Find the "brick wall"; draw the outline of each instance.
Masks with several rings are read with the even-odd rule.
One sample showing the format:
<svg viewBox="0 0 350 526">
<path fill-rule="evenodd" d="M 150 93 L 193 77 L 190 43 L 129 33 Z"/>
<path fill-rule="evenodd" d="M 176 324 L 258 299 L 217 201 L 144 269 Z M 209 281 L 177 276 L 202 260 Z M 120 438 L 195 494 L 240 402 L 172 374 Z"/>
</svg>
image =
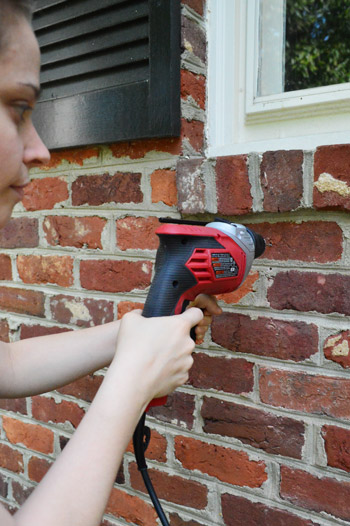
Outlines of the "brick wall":
<svg viewBox="0 0 350 526">
<path fill-rule="evenodd" d="M 183 0 L 182 129 L 181 138 L 136 142 L 54 153 L 49 167 L 32 172 L 32 181 L 10 224 L 0 232 L 0 338 L 5 341 L 102 324 L 143 303 L 151 280 L 157 241 L 154 232 L 160 216 L 212 219 L 217 214 L 251 226 L 265 237 L 268 244 L 264 257 L 256 262 L 242 289 L 219 298 L 225 312 L 213 322 L 211 333 L 197 350 L 189 383 L 170 397 L 167 406 L 152 410 L 149 422 L 153 432 L 148 454 L 151 476 L 173 526 L 261 526 L 327 526 L 350 524 L 350 379 L 347 370 L 350 366 L 350 276 L 349 271 L 350 145 L 329 145 L 313 151 L 278 151 L 209 159 L 205 156 L 206 54 L 203 0 Z M 19 506 L 48 469 L 81 420 L 103 378 L 103 370 L 57 391 L 23 400 L 0 401 L 0 497 L 12 510 Z M 111 495 L 103 525 L 157 525 L 156 516 L 139 477 L 130 445 Z"/>
</svg>

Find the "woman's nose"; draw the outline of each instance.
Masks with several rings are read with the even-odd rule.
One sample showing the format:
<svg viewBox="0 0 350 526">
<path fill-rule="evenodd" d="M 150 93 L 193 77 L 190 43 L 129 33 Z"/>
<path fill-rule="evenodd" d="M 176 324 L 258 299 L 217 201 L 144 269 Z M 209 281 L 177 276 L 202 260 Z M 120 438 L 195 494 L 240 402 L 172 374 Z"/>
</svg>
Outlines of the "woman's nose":
<svg viewBox="0 0 350 526">
<path fill-rule="evenodd" d="M 48 163 L 50 159 L 50 154 L 48 150 L 38 134 L 33 124 L 30 124 L 30 129 L 28 130 L 24 147 L 23 160 L 24 164 L 30 168 L 36 166 L 40 166 L 44 165 Z"/>
</svg>

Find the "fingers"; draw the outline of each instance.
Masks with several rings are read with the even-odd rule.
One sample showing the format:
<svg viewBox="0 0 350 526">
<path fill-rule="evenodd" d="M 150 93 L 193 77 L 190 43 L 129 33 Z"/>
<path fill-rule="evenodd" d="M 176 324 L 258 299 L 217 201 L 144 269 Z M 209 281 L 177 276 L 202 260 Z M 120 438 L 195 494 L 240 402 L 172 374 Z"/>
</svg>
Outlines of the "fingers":
<svg viewBox="0 0 350 526">
<path fill-rule="evenodd" d="M 204 294 L 199 294 L 195 299 L 194 301 L 190 303 L 191 308 L 192 307 L 197 307 L 207 312 L 204 313 L 211 315 L 220 315 L 222 312 L 222 310 L 217 303 L 217 301 L 215 297 L 210 295 Z"/>
<path fill-rule="evenodd" d="M 189 323 L 190 328 L 195 326 L 199 323 L 200 323 L 204 316 L 203 312 L 200 308 L 192 307 L 184 311 L 180 316 Z"/>
</svg>

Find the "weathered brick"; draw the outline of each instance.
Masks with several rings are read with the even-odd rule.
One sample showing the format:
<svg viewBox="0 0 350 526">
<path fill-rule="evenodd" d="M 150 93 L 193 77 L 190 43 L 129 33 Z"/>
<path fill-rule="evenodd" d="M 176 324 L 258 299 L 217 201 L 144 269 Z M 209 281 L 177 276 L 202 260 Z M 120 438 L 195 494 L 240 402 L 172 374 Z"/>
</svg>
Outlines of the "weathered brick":
<svg viewBox="0 0 350 526">
<path fill-rule="evenodd" d="M 23 473 L 24 467 L 23 455 L 18 451 L 5 444 L 0 444 L 0 467 L 6 469 L 15 473 Z"/>
<path fill-rule="evenodd" d="M 216 295 L 216 299 L 223 301 L 228 304 L 234 304 L 238 303 L 246 296 L 250 293 L 257 291 L 257 282 L 259 278 L 259 272 L 251 271 L 241 286 L 236 290 L 232 292 Z"/>
<path fill-rule="evenodd" d="M 328 477 L 320 478 L 304 471 L 290 468 L 286 466 L 281 466 L 281 485 L 280 494 L 282 498 L 291 502 L 295 505 L 318 512 L 325 512 L 346 521 L 350 521 L 350 483 L 336 480 Z"/>
<path fill-rule="evenodd" d="M 262 368 L 260 372 L 260 396 L 262 402 L 273 406 L 286 408 L 299 411 L 338 418 L 350 419 L 350 409 L 349 405 L 350 387 L 350 380 L 346 378 L 340 378 L 306 374 L 307 373 L 281 370 L 271 370 Z"/>
<path fill-rule="evenodd" d="M 12 484 L 12 491 L 13 497 L 15 501 L 18 505 L 22 506 L 29 497 L 32 492 L 33 492 L 34 488 L 33 486 L 27 486 L 13 479 Z"/>
<path fill-rule="evenodd" d="M 18 255 L 17 260 L 17 267 L 19 276 L 24 283 L 37 284 L 43 284 L 50 283 L 65 287 L 70 287 L 73 283 L 73 258 L 69 256 L 51 256 L 29 255 Z"/>
<path fill-rule="evenodd" d="M 83 166 L 85 160 L 93 158 L 98 158 L 99 154 L 99 150 L 98 147 L 86 148 L 73 149 L 57 151 L 50 152 L 51 155 L 50 160 L 42 169 L 48 170 L 57 167 L 64 161 L 81 166 Z"/>
<path fill-rule="evenodd" d="M 11 280 L 12 278 L 12 267 L 11 260 L 10 256 L 4 254 L 0 254 L 0 280 Z"/>
<path fill-rule="evenodd" d="M 42 292 L 26 290 L 18 288 L 0 287 L 0 308 L 4 310 L 23 314 L 27 314 L 42 317 L 44 317 L 44 296 Z"/>
<path fill-rule="evenodd" d="M 0 248 L 30 248 L 37 247 L 39 242 L 38 225 L 38 221 L 36 218 L 22 217 L 11 219 L 0 231 Z"/>
<path fill-rule="evenodd" d="M 0 320 L 0 341 L 7 342 L 9 342 L 9 337 L 10 329 L 8 324 L 6 320 Z"/>
<path fill-rule="evenodd" d="M 230 393 L 239 394 L 248 393 L 252 391 L 254 385 L 253 364 L 243 359 L 230 359 L 222 357 L 212 357 L 202 353 L 193 353 L 194 362 L 190 372 L 190 376 L 189 380 L 190 384 L 197 388 L 206 389 L 214 389 Z"/>
<path fill-rule="evenodd" d="M 218 157 L 216 163 L 216 182 L 218 205 L 218 213 L 226 215 L 239 215 L 246 214 L 252 211 L 252 205 L 251 186 L 249 181 L 248 172 L 247 155 L 238 155 L 232 156 Z"/>
<path fill-rule="evenodd" d="M 285 212 L 293 210 L 300 206 L 303 193 L 303 172 L 302 168 L 303 160 L 303 151 L 289 150 L 291 151 L 270 151 L 263 154 L 260 170 L 260 176 L 262 188 L 264 196 L 264 210 L 270 212 Z"/>
<path fill-rule="evenodd" d="M 327 462 L 329 466 L 341 469 L 350 473 L 350 430 L 348 429 L 342 428 L 335 426 L 326 425 L 322 427 L 322 436 L 324 440 L 325 451 L 327 456 Z"/>
<path fill-rule="evenodd" d="M 203 15 L 204 13 L 205 0 L 181 0 L 181 3 L 187 5 L 198 13 L 198 14 Z"/>
<path fill-rule="evenodd" d="M 145 453 L 145 457 L 148 459 L 155 460 L 159 462 L 166 462 L 167 458 L 167 442 L 166 438 L 155 430 L 151 430 L 151 436 L 149 444 Z M 131 440 L 126 451 L 134 453 L 133 443 Z"/>
<path fill-rule="evenodd" d="M 102 233 L 107 221 L 99 217 L 77 217 L 55 216 L 48 216 L 44 219 L 43 227 L 48 244 L 54 246 L 59 245 L 63 247 L 69 246 L 79 248 L 97 249 L 98 248 L 102 249 Z"/>
<path fill-rule="evenodd" d="M 177 196 L 176 176 L 176 172 L 172 170 L 162 170 L 160 169 L 153 172 L 150 177 L 151 189 L 151 193 L 152 203 L 156 203 L 161 202 L 168 206 L 176 206 L 178 201 Z"/>
<path fill-rule="evenodd" d="M 302 454 L 302 450 L 304 443 L 304 435 L 305 429 L 303 423 L 288 417 L 277 416 L 265 411 L 242 405 L 212 398 L 205 397 L 202 405 L 201 414 L 204 423 L 203 430 L 207 433 L 217 434 L 236 438 L 249 445 L 263 450 L 270 454 L 281 455 L 300 459 Z"/>
<path fill-rule="evenodd" d="M 350 315 L 350 296 L 348 292 L 350 285 L 350 276 L 339 274 L 323 274 L 316 272 L 301 272 L 293 270 L 285 272 L 281 272 L 276 275 L 272 284 L 268 290 L 268 300 L 272 308 L 280 310 L 289 309 L 305 312 L 310 311 L 314 311 L 325 314 L 335 312 L 346 315 Z"/>
<path fill-rule="evenodd" d="M 26 188 L 22 202 L 25 208 L 30 211 L 48 209 L 52 209 L 57 204 L 67 200 L 69 196 L 67 182 L 62 177 L 49 177 L 41 179 L 33 179 Z"/>
<path fill-rule="evenodd" d="M 143 196 L 140 185 L 141 183 L 141 173 L 117 173 L 111 176 L 108 173 L 100 175 L 79 176 L 72 184 L 72 202 L 73 206 L 78 206 L 86 204 L 96 206 L 108 203 L 139 203 L 143 201 Z"/>
<path fill-rule="evenodd" d="M 202 75 L 197 75 L 187 70 L 183 69 L 181 71 L 181 98 L 186 99 L 191 98 L 195 102 L 196 102 L 201 109 L 205 109 L 206 85 L 206 78 Z"/>
<path fill-rule="evenodd" d="M 48 454 L 53 452 L 53 446 L 54 436 L 52 431 L 35 424 L 27 423 L 21 421 L 7 416 L 3 416 L 3 426 L 7 439 L 13 444 L 22 444 L 29 449 L 43 453 Z"/>
<path fill-rule="evenodd" d="M 19 398 L 15 399 L 0 399 L 0 409 L 10 412 L 18 413 L 20 414 L 27 415 L 27 408 L 26 399 L 24 398 Z"/>
<path fill-rule="evenodd" d="M 350 177 L 349 173 L 350 157 L 350 147 L 348 143 L 343 145 L 338 145 L 324 146 L 317 148 L 314 157 L 314 193 L 313 191 L 314 207 L 317 209 L 342 210 L 348 211 L 350 208 Z"/>
<path fill-rule="evenodd" d="M 22 340 L 35 337 L 61 333 L 69 331 L 69 329 L 60 327 L 50 327 L 34 324 L 36 325 L 31 325 L 21 324 L 21 330 L 20 335 Z"/>
<path fill-rule="evenodd" d="M 187 521 L 183 519 L 178 515 L 174 513 L 170 515 L 170 526 L 204 526 L 203 523 L 200 523 L 196 520 L 187 520 Z"/>
<path fill-rule="evenodd" d="M 117 220 L 116 224 L 117 236 L 117 245 L 120 250 L 136 249 L 145 250 L 145 249 L 154 250 L 158 248 L 159 240 L 155 232 L 156 229 L 159 225 L 159 221 L 157 217 L 136 217 L 130 216 Z"/>
<path fill-rule="evenodd" d="M 295 515 L 289 511 L 277 509 L 258 502 L 253 502 L 243 497 L 227 494 L 222 494 L 222 509 L 225 526 L 241 526 L 245 524 L 252 526 L 319 526 L 310 520 L 304 519 Z"/>
<path fill-rule="evenodd" d="M 85 260 L 80 262 L 80 275 L 82 287 L 89 290 L 97 290 L 105 292 L 128 292 L 137 289 L 144 289 L 150 286 L 152 269 L 152 264 L 147 261 L 122 261 L 100 260 Z"/>
<path fill-rule="evenodd" d="M 337 261 L 342 258 L 343 246 L 343 237 L 341 228 L 335 222 L 317 221 L 307 221 L 299 223 L 284 222 L 274 223 L 264 223 L 249 225 L 256 232 L 263 236 L 266 242 L 266 247 L 263 258 L 282 261 L 291 260 L 310 262 L 324 263 Z"/>
<path fill-rule="evenodd" d="M 40 482 L 46 474 L 51 466 L 51 462 L 46 459 L 39 458 L 32 455 L 28 463 L 28 475 L 29 479 L 35 482 Z"/>
<path fill-rule="evenodd" d="M 340 364 L 344 368 L 350 368 L 350 331 L 341 331 L 341 332 L 334 334 L 327 338 L 324 344 L 324 354 L 326 358 Z"/>
<path fill-rule="evenodd" d="M 6 499 L 8 495 L 8 486 L 9 488 L 8 479 L 3 475 L 5 474 L 0 474 L 0 496 Z"/>
<path fill-rule="evenodd" d="M 182 147 L 182 142 L 180 138 L 162 138 L 160 139 L 151 139 L 139 141 L 122 142 L 120 143 L 109 145 L 110 150 L 113 156 L 117 158 L 128 157 L 131 159 L 140 159 L 146 156 L 150 152 L 162 152 L 174 155 L 180 155 Z"/>
<path fill-rule="evenodd" d="M 156 418 L 161 421 L 184 427 L 192 430 L 194 422 L 194 417 L 195 401 L 194 396 L 183 392 L 175 391 L 174 393 L 168 396 L 166 404 L 161 406 L 154 407 L 148 410 L 148 414 Z"/>
<path fill-rule="evenodd" d="M 178 205 L 181 211 L 187 214 L 204 212 L 205 208 L 205 202 L 204 183 L 202 179 L 201 170 L 203 159 L 194 158 L 190 159 L 182 158 L 177 162 L 177 177 L 178 199 Z"/>
<path fill-rule="evenodd" d="M 253 488 L 261 487 L 263 483 L 267 480 L 266 466 L 263 461 L 251 461 L 245 452 L 205 443 L 195 439 L 181 436 L 175 436 L 175 453 L 176 457 L 181 463 L 185 469 L 192 470 L 196 470 L 214 477 L 223 482 L 239 486 L 247 486 Z"/>
<path fill-rule="evenodd" d="M 113 488 L 105 511 L 110 514 L 118 518 L 123 518 L 126 522 L 141 526 L 147 524 L 147 526 L 157 526 L 157 515 L 152 505 L 145 502 L 140 497 L 129 495 L 125 492 L 117 488 Z"/>
<path fill-rule="evenodd" d="M 182 48 L 195 55 L 204 63 L 206 62 L 206 37 L 204 32 L 202 28 L 197 23 L 190 19 L 182 15 L 181 26 L 181 32 L 182 40 L 181 42 Z"/>
<path fill-rule="evenodd" d="M 50 298 L 50 308 L 53 319 L 60 323 L 73 324 L 79 327 L 90 327 L 99 325 L 113 321 L 114 317 L 114 309 L 113 302 L 105 300 L 100 300 L 89 298 L 80 298 L 76 296 L 57 295 Z"/>
<path fill-rule="evenodd" d="M 71 423 L 74 428 L 76 428 L 85 414 L 83 409 L 73 402 L 63 401 L 56 403 L 54 399 L 40 396 L 34 396 L 32 399 L 32 413 L 34 418 L 43 422 L 63 423 L 67 422 Z"/>
<path fill-rule="evenodd" d="M 144 305 L 143 303 L 126 301 L 122 301 L 118 303 L 118 319 L 120 319 L 127 313 L 133 311 L 131 310 L 139 309 L 143 310 Z"/>
<path fill-rule="evenodd" d="M 182 118 L 181 125 L 181 136 L 183 140 L 183 143 L 188 143 L 197 154 L 203 153 L 204 145 L 204 123 L 196 120 L 188 121 Z"/>
<path fill-rule="evenodd" d="M 155 469 L 149 469 L 149 473 L 153 484 L 156 489 L 158 497 L 165 500 L 188 507 L 198 509 L 204 509 L 207 504 L 207 496 L 208 490 L 206 486 L 195 481 L 182 477 L 168 474 Z M 132 487 L 137 490 L 145 493 L 146 489 L 140 473 L 135 462 L 129 466 L 130 478 Z"/>
<path fill-rule="evenodd" d="M 234 313 L 225 313 L 213 319 L 212 327 L 212 338 L 214 342 L 232 351 L 272 357 L 285 360 L 302 361 L 308 359 L 314 354 L 318 352 L 318 331 L 315 325 L 302 322 L 292 322 L 270 318 L 259 317 L 256 319 L 252 319 L 248 316 Z"/>
<path fill-rule="evenodd" d="M 69 395 L 87 402 L 92 402 L 103 380 L 103 376 L 90 374 L 56 390 L 62 394 Z"/>
</svg>

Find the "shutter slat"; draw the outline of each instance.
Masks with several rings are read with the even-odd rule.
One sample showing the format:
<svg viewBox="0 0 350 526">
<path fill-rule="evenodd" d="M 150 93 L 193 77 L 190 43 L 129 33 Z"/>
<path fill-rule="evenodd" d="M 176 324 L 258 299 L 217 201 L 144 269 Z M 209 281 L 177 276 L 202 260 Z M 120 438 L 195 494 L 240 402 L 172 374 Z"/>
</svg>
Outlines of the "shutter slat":
<svg viewBox="0 0 350 526">
<path fill-rule="evenodd" d="M 131 25 L 121 27 L 116 31 L 109 31 L 103 30 L 88 37 L 83 39 L 76 39 L 71 41 L 69 46 L 64 42 L 58 45 L 44 48 L 42 52 L 42 67 L 44 70 L 46 66 L 55 62 L 66 60 L 80 56 L 95 54 L 104 50 L 111 49 L 121 45 L 128 45 L 134 42 L 147 40 L 148 36 L 148 19 L 143 19 Z"/>
<path fill-rule="evenodd" d="M 92 74 L 95 72 L 127 65 L 144 60 L 148 58 L 148 42 L 143 43 L 138 43 L 125 49 L 124 47 L 116 50 L 112 53 L 109 51 L 90 57 L 79 57 L 79 60 L 67 61 L 60 62 L 52 68 L 43 69 L 41 73 L 41 83 L 51 82 L 82 75 Z"/>
</svg>

